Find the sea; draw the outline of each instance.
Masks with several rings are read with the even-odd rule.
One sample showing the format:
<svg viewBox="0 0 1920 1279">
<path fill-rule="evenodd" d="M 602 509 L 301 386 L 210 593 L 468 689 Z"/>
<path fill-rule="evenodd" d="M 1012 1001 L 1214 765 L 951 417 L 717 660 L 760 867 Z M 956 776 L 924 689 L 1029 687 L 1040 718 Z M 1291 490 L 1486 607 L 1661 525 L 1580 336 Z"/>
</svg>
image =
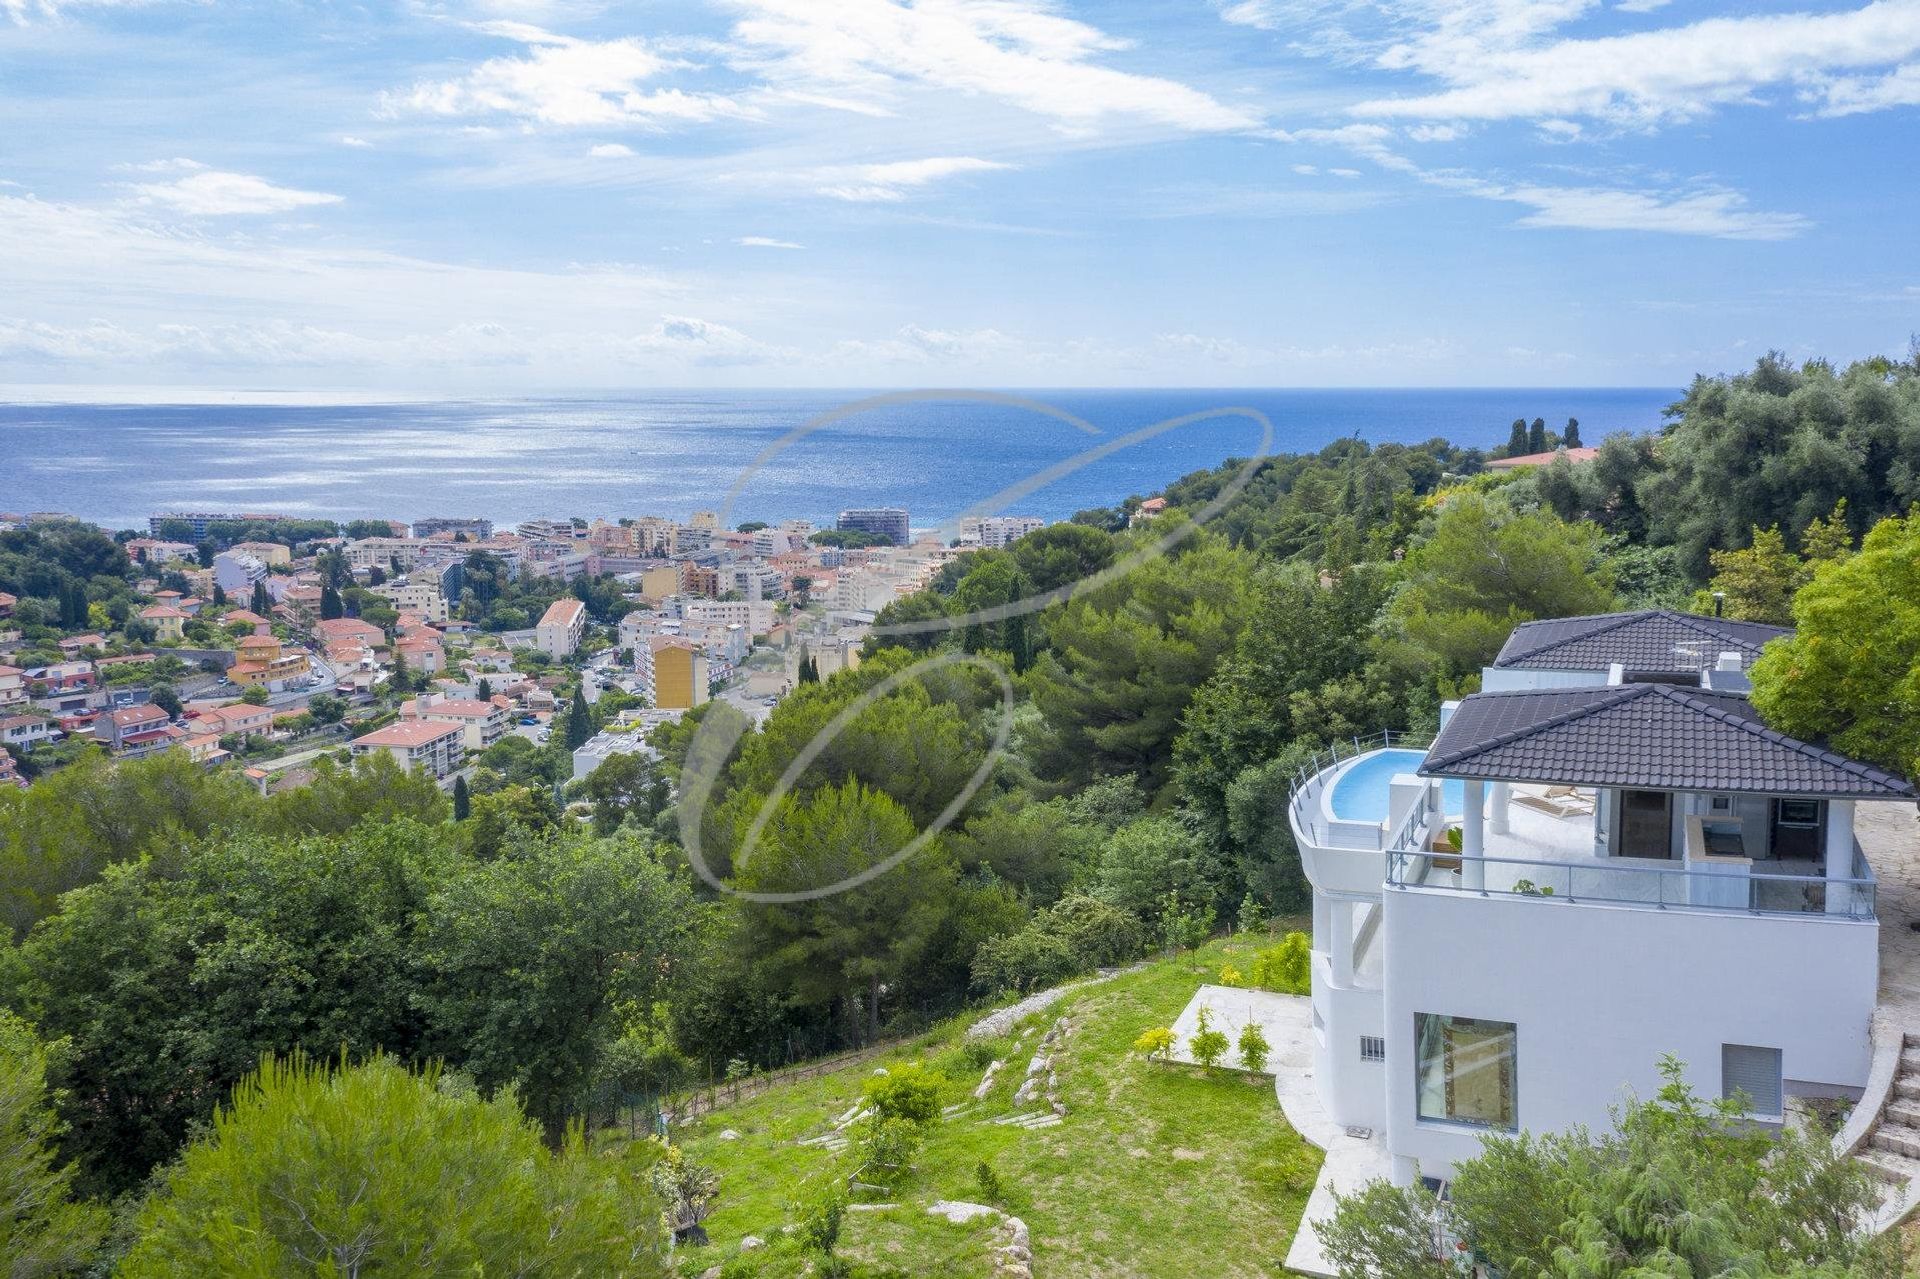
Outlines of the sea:
<svg viewBox="0 0 1920 1279">
<path fill-rule="evenodd" d="M 1460 445 L 1489 447 L 1506 442 L 1513 419 L 1543 417 L 1556 430 L 1575 417 L 1588 444 L 1612 432 L 1656 430 L 1681 388 L 1076 390 L 1011 392 L 693 391 L 588 397 L 347 403 L 0 403 L 0 512 L 58 511 L 113 528 L 145 528 L 150 514 L 171 511 L 261 512 L 330 519 L 478 516 L 505 527 L 526 518 L 656 516 L 684 519 L 697 510 L 720 511 L 725 525 L 796 518 L 826 523 L 849 507 L 905 507 L 915 528 L 931 528 L 970 512 L 1058 518 L 1157 491 L 1184 474 L 1260 453 L 1311 452 L 1342 438 L 1413 444 L 1442 436 Z"/>
</svg>

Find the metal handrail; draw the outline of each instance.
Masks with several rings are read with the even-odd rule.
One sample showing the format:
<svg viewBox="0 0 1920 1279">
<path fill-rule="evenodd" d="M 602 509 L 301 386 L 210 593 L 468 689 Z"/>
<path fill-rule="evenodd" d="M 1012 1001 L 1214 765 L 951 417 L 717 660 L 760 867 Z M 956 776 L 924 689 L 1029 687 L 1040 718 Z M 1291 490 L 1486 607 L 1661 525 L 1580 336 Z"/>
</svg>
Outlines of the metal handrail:
<svg viewBox="0 0 1920 1279">
<path fill-rule="evenodd" d="M 1663 909 L 1669 906 L 1760 915 L 1817 915 L 1859 920 L 1874 920 L 1878 884 L 1870 877 L 1835 878 L 1767 873 L 1733 874 L 1625 863 L 1616 859 L 1593 859 L 1579 862 L 1487 856 L 1466 858 L 1462 853 L 1427 851 L 1405 846 L 1414 835 L 1404 828 L 1387 854 L 1387 885 L 1483 896 L 1531 897 L 1539 900 L 1607 904 Z M 1479 866 L 1482 884 L 1443 883 L 1432 877 L 1433 863 L 1441 858 Z M 1783 906 L 1762 904 L 1768 885 L 1781 885 L 1788 899 L 1817 885 L 1825 890 L 1821 905 Z M 1598 889 L 1607 882 L 1653 883 L 1652 895 L 1618 896 L 1602 891 L 1576 892 L 1583 875 Z M 1532 870 L 1539 876 L 1521 875 L 1507 888 L 1486 885 L 1486 870 L 1504 865 Z M 1739 902 L 1711 900 L 1738 887 Z M 1842 893 L 1843 909 L 1828 909 L 1836 891 Z M 1697 886 L 1710 890 L 1697 900 L 1691 889 Z M 1668 890 L 1677 881 L 1681 888 L 1677 895 Z"/>
<path fill-rule="evenodd" d="M 1312 834 L 1315 842 L 1324 846 L 1330 842 L 1324 836 L 1322 824 L 1306 817 L 1299 809 L 1313 791 L 1312 783 L 1330 768 L 1376 750 L 1394 748 L 1423 749 L 1431 745 L 1434 734 L 1401 730 L 1382 730 L 1373 734 L 1336 740 L 1323 751 L 1317 751 L 1297 769 L 1289 794 L 1289 809 L 1296 825 Z"/>
</svg>

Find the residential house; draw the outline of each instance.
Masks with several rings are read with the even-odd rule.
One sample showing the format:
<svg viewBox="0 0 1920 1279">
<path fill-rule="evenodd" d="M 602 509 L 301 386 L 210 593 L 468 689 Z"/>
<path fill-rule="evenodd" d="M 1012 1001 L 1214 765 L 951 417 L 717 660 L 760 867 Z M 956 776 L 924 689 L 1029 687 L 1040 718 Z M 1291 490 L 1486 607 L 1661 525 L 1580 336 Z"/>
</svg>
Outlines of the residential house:
<svg viewBox="0 0 1920 1279">
<path fill-rule="evenodd" d="M 1712 1098 L 1740 1095 L 1755 1122 L 1780 1125 L 1789 1097 L 1861 1097 L 1873 1064 L 1880 919 L 1876 875 L 1855 835 L 1856 815 L 1877 804 L 1911 810 L 1916 790 L 1906 778 L 1768 728 L 1747 700 L 1747 669 L 1779 628 L 1650 610 L 1518 626 L 1474 694 L 1446 705 L 1434 740 L 1381 740 L 1304 768 L 1290 802 L 1290 823 L 1312 891 L 1312 1091 L 1334 1128 L 1353 1134 L 1350 1166 L 1409 1184 L 1418 1176 L 1444 1181 L 1487 1133 L 1605 1127 L 1625 1088 L 1653 1096 L 1664 1056 L 1677 1057 L 1697 1091 Z"/>
<path fill-rule="evenodd" d="M 1573 465 L 1590 461 L 1597 457 L 1599 451 L 1598 447 L 1563 448 L 1557 450 L 1489 460 L 1486 465 L 1489 470 L 1502 471 L 1547 466 L 1563 456 Z"/>
<path fill-rule="evenodd" d="M 423 720 L 393 724 L 353 740 L 350 749 L 354 759 L 385 751 L 404 769 L 422 768 L 437 779 L 443 779 L 452 774 L 458 766 L 462 753 L 463 726 L 456 723 Z"/>
<path fill-rule="evenodd" d="M 188 615 L 184 610 L 168 604 L 155 604 L 142 609 L 138 615 L 141 620 L 153 626 L 156 638 L 163 641 L 180 641 L 183 637 L 183 627 Z"/>
<path fill-rule="evenodd" d="M 150 703 L 116 709 L 101 716 L 95 726 L 95 735 L 116 756 L 131 758 L 151 754 L 169 748 L 186 735 L 184 731 L 173 726 L 166 711 Z"/>
<path fill-rule="evenodd" d="M 256 634 L 241 638 L 236 643 L 236 661 L 227 669 L 226 677 L 235 684 L 244 687 L 263 685 L 273 691 L 282 691 L 293 681 L 303 678 L 310 673 L 311 667 L 307 654 L 300 649 L 284 650 L 279 639 L 269 634 Z"/>
<path fill-rule="evenodd" d="M 256 706 L 241 702 L 230 704 L 201 711 L 193 721 L 195 725 L 211 728 L 220 736 L 239 736 L 245 738 L 264 736 L 273 731 L 274 711 L 269 706 Z"/>
<path fill-rule="evenodd" d="M 546 610 L 536 626 L 536 648 L 558 661 L 570 655 L 578 648 L 584 629 L 586 612 L 584 602 L 571 597 L 564 597 L 553 602 Z"/>
<path fill-rule="evenodd" d="M 13 758 L 7 750 L 0 748 L 0 786 L 11 786 L 24 789 L 29 785 L 28 780 L 20 774 Z"/>
<path fill-rule="evenodd" d="M 314 638 L 322 645 L 329 648 L 335 645 L 350 643 L 377 650 L 387 646 L 386 632 L 379 627 L 356 618 L 343 618 L 317 621 L 311 628 Z"/>
<path fill-rule="evenodd" d="M 0 718 L 0 744 L 17 751 L 57 738 L 62 735 L 54 721 L 38 715 L 16 714 Z"/>
<path fill-rule="evenodd" d="M 15 666 L 0 664 L 0 712 L 26 703 L 27 695 L 23 669 Z"/>
</svg>

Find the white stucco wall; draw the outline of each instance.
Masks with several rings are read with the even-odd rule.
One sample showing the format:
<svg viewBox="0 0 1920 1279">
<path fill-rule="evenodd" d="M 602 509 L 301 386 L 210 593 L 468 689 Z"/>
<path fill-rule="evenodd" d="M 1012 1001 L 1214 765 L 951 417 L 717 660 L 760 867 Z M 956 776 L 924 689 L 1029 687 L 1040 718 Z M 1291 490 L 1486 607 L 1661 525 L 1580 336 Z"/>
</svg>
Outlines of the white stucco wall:
<svg viewBox="0 0 1920 1279">
<path fill-rule="evenodd" d="M 1535 899 L 1389 889 L 1385 894 L 1383 1012 L 1389 1059 L 1384 1074 L 1387 1142 L 1394 1156 L 1415 1156 L 1426 1175 L 1445 1175 L 1452 1162 L 1478 1151 L 1478 1129 L 1415 1121 L 1414 1024 L 1416 1013 L 1437 1013 L 1515 1023 L 1517 1112 L 1522 1128 L 1551 1131 L 1580 1123 L 1603 1129 L 1626 1086 L 1647 1097 L 1658 1085 L 1657 1060 L 1668 1052 L 1686 1061 L 1695 1089 L 1711 1097 L 1720 1092 L 1721 1045 L 1732 1043 L 1782 1048 L 1785 1080 L 1855 1089 L 1865 1084 L 1871 1058 L 1868 1034 L 1877 984 L 1878 925 L 1813 915 L 1777 917 L 1703 911 L 1614 908 Z"/>
</svg>

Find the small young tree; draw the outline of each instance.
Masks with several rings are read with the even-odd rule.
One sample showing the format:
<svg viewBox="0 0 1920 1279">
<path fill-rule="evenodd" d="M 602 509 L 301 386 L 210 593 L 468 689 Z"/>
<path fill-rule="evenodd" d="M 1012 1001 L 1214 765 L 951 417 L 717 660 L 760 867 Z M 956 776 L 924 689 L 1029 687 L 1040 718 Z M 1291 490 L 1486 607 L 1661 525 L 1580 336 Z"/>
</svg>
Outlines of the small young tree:
<svg viewBox="0 0 1920 1279">
<path fill-rule="evenodd" d="M 1237 912 L 1237 925 L 1240 932 L 1259 932 L 1266 927 L 1268 915 L 1263 906 L 1250 890 L 1244 896 Z"/>
<path fill-rule="evenodd" d="M 1259 1025 L 1250 1020 L 1240 1033 L 1237 1044 L 1242 1061 L 1247 1070 L 1257 1073 L 1264 1072 L 1267 1059 L 1270 1052 L 1270 1044 Z"/>
<path fill-rule="evenodd" d="M 1142 1032 L 1133 1045 L 1134 1051 L 1141 1053 L 1150 1060 L 1156 1057 L 1164 1061 L 1168 1059 L 1176 1042 L 1176 1036 L 1170 1028 L 1162 1027 L 1152 1027 Z"/>
<path fill-rule="evenodd" d="M 1195 1032 L 1189 1041 L 1189 1052 L 1197 1063 L 1210 1070 L 1217 1066 L 1229 1048 L 1229 1040 L 1224 1033 L 1213 1028 L 1210 1010 L 1203 1005 L 1198 1011 Z"/>
</svg>

